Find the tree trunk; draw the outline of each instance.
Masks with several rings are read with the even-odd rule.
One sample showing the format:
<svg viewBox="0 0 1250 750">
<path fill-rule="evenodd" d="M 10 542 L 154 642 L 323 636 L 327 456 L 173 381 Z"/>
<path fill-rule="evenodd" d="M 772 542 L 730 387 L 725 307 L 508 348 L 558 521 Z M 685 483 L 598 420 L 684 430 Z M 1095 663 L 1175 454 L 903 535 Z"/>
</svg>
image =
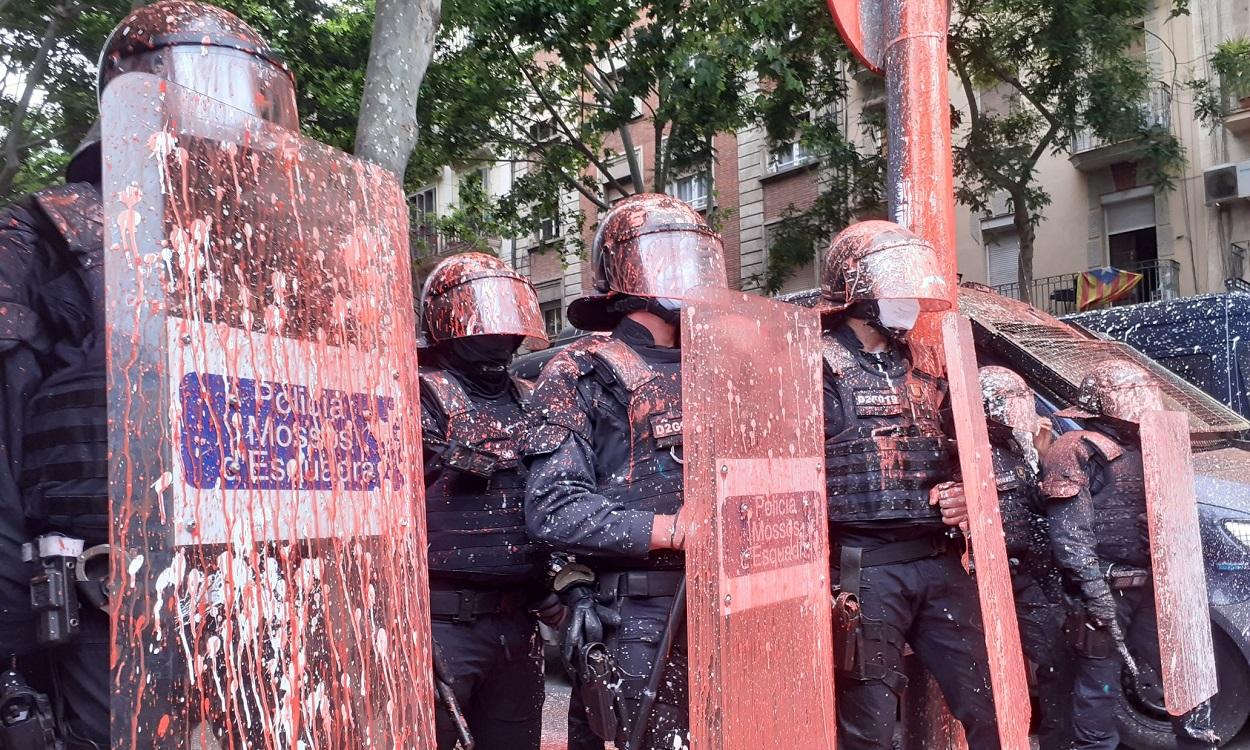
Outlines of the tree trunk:
<svg viewBox="0 0 1250 750">
<path fill-rule="evenodd" d="M 1026 303 L 1033 304 L 1033 262 L 1035 229 L 1027 206 L 1023 186 L 1018 190 L 1014 190 L 1010 193 L 1013 211 L 1013 224 L 1019 240 L 1019 255 L 1018 272 L 1019 298 Z"/>
<path fill-rule="evenodd" d="M 2 149 L 3 164 L 0 168 L 0 196 L 8 196 L 13 186 L 13 182 L 21 166 L 21 154 L 26 133 L 25 123 L 34 91 L 42 84 L 46 73 L 48 57 L 57 40 L 58 34 L 64 21 L 78 12 L 79 7 L 76 1 L 71 0 L 54 8 L 30 70 L 25 78 L 22 93 L 12 113 Z"/>
<path fill-rule="evenodd" d="M 355 155 L 384 167 L 402 179 L 418 136 L 416 110 L 419 89 L 433 52 L 434 41 L 441 17 L 441 0 L 377 0 L 373 33 L 362 98 L 355 145 Z"/>
</svg>

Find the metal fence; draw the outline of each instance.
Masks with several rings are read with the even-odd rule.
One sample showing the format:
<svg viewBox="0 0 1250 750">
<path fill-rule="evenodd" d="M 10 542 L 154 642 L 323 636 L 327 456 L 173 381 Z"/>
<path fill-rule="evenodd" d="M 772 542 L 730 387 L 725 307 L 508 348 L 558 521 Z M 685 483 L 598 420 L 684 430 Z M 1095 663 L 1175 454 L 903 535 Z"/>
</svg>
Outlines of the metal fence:
<svg viewBox="0 0 1250 750">
<path fill-rule="evenodd" d="M 1122 265 L 1117 268 L 1144 275 L 1142 281 L 1125 297 L 1112 303 L 1114 307 L 1142 302 L 1177 298 L 1179 294 L 1179 262 L 1169 259 L 1154 259 Z M 1029 300 L 1033 305 L 1057 317 L 1077 312 L 1077 274 L 1062 274 L 1034 279 Z M 1018 282 L 994 287 L 1000 294 L 1019 300 L 1024 300 Z"/>
</svg>

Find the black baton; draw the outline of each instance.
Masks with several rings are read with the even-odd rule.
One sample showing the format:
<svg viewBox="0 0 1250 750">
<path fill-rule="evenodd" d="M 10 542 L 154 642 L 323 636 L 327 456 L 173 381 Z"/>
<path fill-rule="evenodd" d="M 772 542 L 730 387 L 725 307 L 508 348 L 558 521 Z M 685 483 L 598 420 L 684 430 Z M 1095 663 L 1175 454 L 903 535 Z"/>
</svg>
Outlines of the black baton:
<svg viewBox="0 0 1250 750">
<path fill-rule="evenodd" d="M 433 641 L 433 662 L 435 677 L 436 696 L 447 712 L 460 738 L 460 742 L 464 750 L 474 750 L 475 743 L 462 710 L 452 688 L 452 677 L 441 648 L 437 641 Z"/>
<path fill-rule="evenodd" d="M 662 678 L 665 665 L 671 652 L 678 628 L 684 626 L 686 611 L 686 577 L 684 572 L 680 579 L 662 638 L 660 642 L 657 657 L 653 665 L 640 701 L 639 711 L 635 719 L 623 750 L 638 750 L 646 730 L 648 716 L 656 701 L 659 684 Z"/>
</svg>

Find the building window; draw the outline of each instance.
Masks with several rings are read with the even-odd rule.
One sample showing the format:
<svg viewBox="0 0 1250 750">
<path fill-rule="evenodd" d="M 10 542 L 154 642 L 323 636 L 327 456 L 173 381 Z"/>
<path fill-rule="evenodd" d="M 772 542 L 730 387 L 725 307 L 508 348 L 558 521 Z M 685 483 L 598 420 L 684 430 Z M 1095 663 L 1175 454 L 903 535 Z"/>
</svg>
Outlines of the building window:
<svg viewBox="0 0 1250 750">
<path fill-rule="evenodd" d="M 544 303 L 540 306 L 547 334 L 553 341 L 563 328 L 563 312 L 561 299 Z"/>
<path fill-rule="evenodd" d="M 536 143 L 545 143 L 554 140 L 557 134 L 554 121 L 549 119 L 540 121 L 535 123 L 530 126 L 529 130 L 532 141 Z"/>
<path fill-rule="evenodd" d="M 1018 286 L 1020 246 L 1018 236 L 1013 232 L 999 232 L 984 235 L 987 265 L 987 285 L 1008 293 L 1004 286 L 1014 289 Z"/>
<path fill-rule="evenodd" d="M 562 234 L 562 228 L 558 217 L 553 216 L 542 219 L 536 233 L 536 238 L 539 243 L 546 243 L 560 238 Z"/>
<path fill-rule="evenodd" d="M 437 188 L 429 187 L 413 194 L 409 197 L 411 216 L 412 242 L 424 243 L 428 250 L 432 252 L 437 252 L 437 237 L 433 222 L 437 217 Z"/>
<path fill-rule="evenodd" d="M 668 188 L 668 194 L 685 202 L 697 210 L 702 211 L 708 208 L 709 181 L 707 173 L 698 173 L 680 178 L 670 184 Z"/>
<path fill-rule="evenodd" d="M 803 144 L 796 140 L 780 144 L 771 149 L 769 156 L 769 171 L 775 173 L 785 171 L 805 164 L 811 159 Z"/>
</svg>

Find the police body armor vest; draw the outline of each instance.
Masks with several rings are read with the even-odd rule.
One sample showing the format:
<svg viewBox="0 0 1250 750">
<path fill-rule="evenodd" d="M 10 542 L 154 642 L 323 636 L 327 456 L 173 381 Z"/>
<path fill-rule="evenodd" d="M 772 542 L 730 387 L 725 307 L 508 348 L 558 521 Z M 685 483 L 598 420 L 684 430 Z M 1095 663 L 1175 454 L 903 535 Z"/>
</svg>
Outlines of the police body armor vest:
<svg viewBox="0 0 1250 750">
<path fill-rule="evenodd" d="M 444 370 L 422 367 L 419 377 L 423 385 L 434 395 L 447 418 L 444 470 L 425 488 L 430 572 L 456 578 L 500 582 L 531 580 L 540 574 L 544 555 L 526 533 L 524 517 L 525 474 L 518 448 L 524 431 L 531 384 L 521 379 L 513 379 L 515 399 L 473 399 L 456 379 Z"/>
<path fill-rule="evenodd" d="M 627 463 L 621 466 L 597 467 L 600 478 L 598 490 L 603 496 L 628 508 L 670 515 L 680 510 L 683 498 L 681 379 L 681 363 L 651 364 L 624 342 L 613 338 L 595 337 L 582 340 L 573 345 L 592 356 L 594 364 L 593 375 L 626 406 L 629 427 Z M 631 562 L 629 567 L 674 568 L 683 566 L 681 553 L 652 552 L 645 563 Z"/>
<path fill-rule="evenodd" d="M 34 201 L 59 236 L 51 244 L 64 245 L 66 273 L 42 289 L 46 307 L 57 320 L 51 322 L 58 339 L 51 352 L 55 364 L 30 402 L 26 416 L 21 484 L 26 511 L 34 533 L 59 531 L 94 544 L 107 542 L 109 521 L 108 486 L 108 460 L 104 320 L 103 240 L 102 204 L 99 192 L 87 183 L 73 183 L 39 192 Z"/>
<path fill-rule="evenodd" d="M 938 483 L 952 478 L 953 442 L 945 436 L 939 414 L 942 392 L 935 378 L 906 366 L 896 368 L 896 372 L 882 373 L 828 335 L 824 339 L 824 360 L 832 373 L 843 413 L 844 431 L 826 439 L 826 473 L 829 520 L 834 523 L 849 523 L 912 519 L 926 522 L 940 519 L 940 512 L 929 503 L 929 490 Z"/>
<path fill-rule="evenodd" d="M 1011 451 L 997 446 L 992 446 L 992 460 L 1007 552 L 1010 557 L 1022 559 L 1028 555 L 1040 553 L 1038 536 L 1045 536 L 1044 519 L 1038 512 L 1040 508 L 1037 498 L 1036 477 L 1026 461 Z"/>
<path fill-rule="evenodd" d="M 1094 532 L 1098 557 L 1106 561 L 1144 567 L 1150 567 L 1151 561 L 1143 519 L 1146 509 L 1143 458 L 1140 450 L 1137 446 L 1127 447 L 1100 433 L 1085 432 L 1082 438 L 1095 448 L 1091 461 L 1090 491 L 1094 507 Z"/>
</svg>

